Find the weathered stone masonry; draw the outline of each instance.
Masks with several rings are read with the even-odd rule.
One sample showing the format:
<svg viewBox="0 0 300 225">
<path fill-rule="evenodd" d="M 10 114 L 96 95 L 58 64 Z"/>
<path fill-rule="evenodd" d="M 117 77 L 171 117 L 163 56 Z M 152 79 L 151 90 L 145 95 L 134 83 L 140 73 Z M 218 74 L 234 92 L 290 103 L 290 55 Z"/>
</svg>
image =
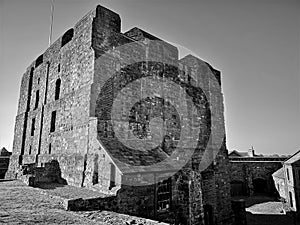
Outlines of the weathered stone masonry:
<svg viewBox="0 0 300 225">
<path fill-rule="evenodd" d="M 215 76 L 220 84 L 220 72 L 214 69 L 207 63 L 193 56 L 188 56 L 179 60 L 177 48 L 137 28 L 121 34 L 121 20 L 119 15 L 99 5 L 97 8 L 89 13 L 54 43 L 28 67 L 22 78 L 19 103 L 15 126 L 14 146 L 7 177 L 17 177 L 21 165 L 34 164 L 38 167 L 42 167 L 51 160 L 57 161 L 60 167 L 62 177 L 71 185 L 89 187 L 115 196 L 111 201 L 110 210 L 167 221 L 178 224 L 231 224 L 232 216 L 230 201 L 230 190 L 229 167 L 225 136 L 222 147 L 212 146 L 220 152 L 205 171 L 200 171 L 200 161 L 208 142 L 211 129 L 210 113 L 209 106 L 212 96 L 216 96 L 214 100 L 218 103 L 216 115 L 218 125 L 221 127 L 220 134 L 224 133 L 223 98 L 222 93 L 206 96 L 195 84 L 199 82 L 212 93 L 215 89 L 209 81 L 208 76 Z M 113 127 L 111 123 L 111 108 L 117 95 L 125 86 L 138 79 L 151 77 L 154 81 L 141 82 L 138 88 L 129 90 L 132 96 L 139 95 L 146 87 L 171 89 L 171 86 L 156 86 L 157 82 L 168 79 L 183 87 L 188 95 L 193 96 L 188 103 L 196 106 L 197 114 L 191 115 L 193 123 L 197 123 L 200 131 L 198 144 L 192 157 L 182 169 L 176 172 L 174 165 L 170 164 L 165 168 L 154 168 L 146 171 L 136 171 L 127 165 L 146 166 L 152 163 L 163 160 L 174 151 L 181 135 L 191 138 L 189 130 L 181 134 L 180 117 L 172 105 L 178 97 L 176 93 L 168 99 L 160 97 L 148 98 L 134 105 L 129 114 L 129 120 L 126 114 L 119 115 L 118 126 Z M 154 127 L 159 127 L 152 118 L 163 117 L 167 132 L 161 145 L 144 153 L 130 149 L 120 143 L 115 135 L 117 131 L 130 142 L 130 136 L 124 127 L 128 123 L 132 133 L 140 139 L 151 138 L 150 121 L 154 123 Z M 123 45 L 136 42 L 139 47 L 129 48 L 124 52 L 99 59 L 105 52 Z M 168 63 L 146 62 L 133 63 L 140 57 L 148 58 L 150 54 L 154 54 L 156 58 Z M 162 44 L 151 46 L 146 40 L 160 40 Z M 106 82 L 105 76 L 116 70 L 120 71 Z M 137 187 L 129 185 L 140 181 L 145 185 Z M 126 104 L 121 102 L 119 106 L 126 108 Z M 184 150 L 177 160 L 185 155 Z"/>
</svg>

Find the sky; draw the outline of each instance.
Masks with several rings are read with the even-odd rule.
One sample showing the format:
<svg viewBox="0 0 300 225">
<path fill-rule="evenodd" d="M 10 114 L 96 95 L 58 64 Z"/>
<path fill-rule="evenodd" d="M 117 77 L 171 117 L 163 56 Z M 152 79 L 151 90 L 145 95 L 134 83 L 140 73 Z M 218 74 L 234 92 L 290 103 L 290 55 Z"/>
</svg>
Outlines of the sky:
<svg viewBox="0 0 300 225">
<path fill-rule="evenodd" d="M 55 0 L 53 31 L 53 40 L 59 38 L 65 31 L 74 26 L 78 20 L 97 5 L 100 4 L 120 14 L 122 21 L 122 33 L 134 27 L 138 27 L 164 40 L 180 45 L 196 54 L 202 59 L 208 62 L 222 73 L 222 88 L 224 96 L 227 145 L 228 150 L 247 151 L 252 145 L 257 153 L 266 154 L 292 154 L 300 149 L 300 0 L 100 0 Z M 50 0 L 0 0 L 0 146 L 12 150 L 14 126 L 17 108 L 21 78 L 26 69 L 48 46 L 50 19 Z"/>
</svg>

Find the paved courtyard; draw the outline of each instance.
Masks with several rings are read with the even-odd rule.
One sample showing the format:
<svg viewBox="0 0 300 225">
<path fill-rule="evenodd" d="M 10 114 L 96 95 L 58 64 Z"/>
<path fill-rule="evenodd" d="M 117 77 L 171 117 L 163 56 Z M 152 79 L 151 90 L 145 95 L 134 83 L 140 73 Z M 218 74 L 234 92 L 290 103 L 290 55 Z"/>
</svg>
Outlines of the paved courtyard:
<svg viewBox="0 0 300 225">
<path fill-rule="evenodd" d="M 246 198 L 247 224 L 250 225 L 294 225 L 293 218 L 285 213 L 284 209 L 283 211 L 282 203 L 273 198 L 266 196 L 254 196 L 252 197 Z"/>
</svg>

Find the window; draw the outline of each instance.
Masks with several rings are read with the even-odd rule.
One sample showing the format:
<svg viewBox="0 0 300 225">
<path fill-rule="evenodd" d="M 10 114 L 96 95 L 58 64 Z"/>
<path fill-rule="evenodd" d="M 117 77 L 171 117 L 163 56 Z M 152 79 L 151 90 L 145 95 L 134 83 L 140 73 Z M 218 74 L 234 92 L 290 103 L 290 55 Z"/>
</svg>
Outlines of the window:
<svg viewBox="0 0 300 225">
<path fill-rule="evenodd" d="M 35 126 L 35 118 L 32 119 L 31 130 L 31 136 L 34 136 Z"/>
<path fill-rule="evenodd" d="M 43 63 L 43 54 L 39 56 L 36 60 L 35 64 L 35 68 L 36 68 L 41 64 Z"/>
<path fill-rule="evenodd" d="M 61 46 L 62 47 L 66 44 L 72 40 L 74 33 L 74 29 L 72 29 L 74 28 L 70 29 L 66 32 L 65 33 L 62 37 Z"/>
<path fill-rule="evenodd" d="M 171 203 L 171 179 L 168 179 L 158 183 L 157 186 L 157 210 L 160 211 L 164 211 L 169 210 Z"/>
<path fill-rule="evenodd" d="M 287 167 L 286 171 L 287 173 L 287 178 L 289 182 L 290 178 L 289 169 Z"/>
<path fill-rule="evenodd" d="M 293 207 L 293 199 L 292 194 L 293 193 L 289 192 L 290 206 Z"/>
<path fill-rule="evenodd" d="M 50 132 L 54 132 L 55 130 L 56 116 L 56 111 L 53 111 L 51 114 L 51 121 L 50 128 Z"/>
<path fill-rule="evenodd" d="M 52 147 L 50 142 L 48 149 L 48 154 L 51 154 L 51 150 L 53 149 L 51 149 Z"/>
<path fill-rule="evenodd" d="M 30 144 L 29 151 L 29 156 L 32 152 L 32 146 Z"/>
<path fill-rule="evenodd" d="M 116 170 L 115 165 L 112 163 L 110 163 L 110 184 L 109 188 L 110 190 L 117 185 L 115 183 Z"/>
<path fill-rule="evenodd" d="M 60 78 L 56 80 L 55 91 L 55 100 L 58 100 L 60 96 L 60 89 L 61 83 L 61 79 Z"/>
<path fill-rule="evenodd" d="M 36 91 L 36 95 L 35 108 L 33 109 L 37 109 L 39 104 L 39 90 Z"/>
<path fill-rule="evenodd" d="M 57 68 L 59 74 L 60 70 L 60 64 L 58 64 L 58 70 Z"/>
<path fill-rule="evenodd" d="M 26 111 L 28 112 L 30 109 L 30 104 L 32 88 L 32 82 L 33 78 L 34 68 L 31 68 L 30 74 L 28 87 L 27 102 L 27 106 Z"/>
</svg>

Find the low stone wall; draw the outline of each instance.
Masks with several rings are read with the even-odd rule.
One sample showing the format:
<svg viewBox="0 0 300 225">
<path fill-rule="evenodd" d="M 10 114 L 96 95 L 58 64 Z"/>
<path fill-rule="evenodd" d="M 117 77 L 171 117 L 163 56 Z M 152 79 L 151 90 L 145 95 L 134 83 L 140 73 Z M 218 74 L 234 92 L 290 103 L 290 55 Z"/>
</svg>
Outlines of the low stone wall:
<svg viewBox="0 0 300 225">
<path fill-rule="evenodd" d="M 68 199 L 64 200 L 64 208 L 65 210 L 74 211 L 80 211 L 99 210 L 109 209 L 112 210 L 117 209 L 117 197 L 115 196 L 109 196 L 111 197 L 106 197 L 102 198 L 100 197 L 94 198 L 90 198 L 82 199 L 84 198 L 72 199 Z"/>
<path fill-rule="evenodd" d="M 6 172 L 7 172 L 9 164 L 10 156 L 0 156 L 0 179 L 4 179 L 5 177 Z"/>
</svg>

